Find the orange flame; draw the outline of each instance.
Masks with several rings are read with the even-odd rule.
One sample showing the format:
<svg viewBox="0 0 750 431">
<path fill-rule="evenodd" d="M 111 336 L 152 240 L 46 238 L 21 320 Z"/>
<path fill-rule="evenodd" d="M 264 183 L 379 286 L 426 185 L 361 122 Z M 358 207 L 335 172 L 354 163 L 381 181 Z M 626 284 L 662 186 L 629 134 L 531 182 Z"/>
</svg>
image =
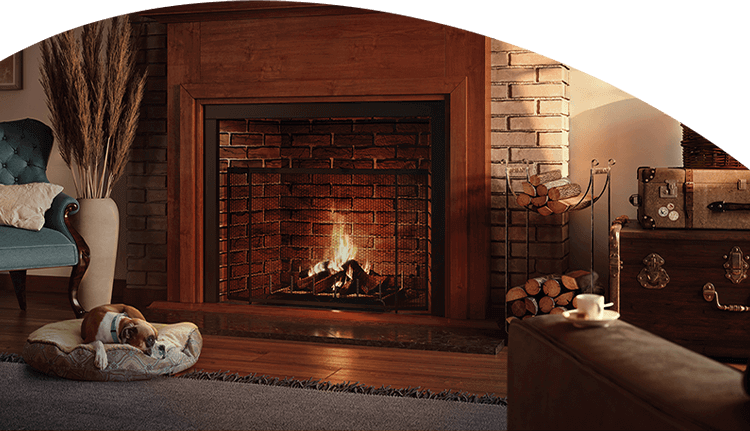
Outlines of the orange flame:
<svg viewBox="0 0 750 431">
<path fill-rule="evenodd" d="M 327 270 L 330 274 L 343 270 L 343 266 L 347 261 L 355 259 L 357 248 L 351 240 L 349 235 L 342 232 L 344 226 L 340 226 L 337 233 L 331 236 L 330 260 L 319 262 L 308 271 L 308 276 L 320 273 Z M 366 274 L 370 272 L 370 263 L 368 260 L 363 268 Z M 352 278 L 353 274 L 347 274 L 348 278 Z M 351 272 L 351 267 L 348 271 Z"/>
<path fill-rule="evenodd" d="M 342 271 L 344 263 L 355 258 L 357 249 L 351 241 L 349 236 L 346 234 L 340 234 L 334 237 L 332 247 L 334 250 L 334 255 L 329 267 L 337 271 Z"/>
</svg>

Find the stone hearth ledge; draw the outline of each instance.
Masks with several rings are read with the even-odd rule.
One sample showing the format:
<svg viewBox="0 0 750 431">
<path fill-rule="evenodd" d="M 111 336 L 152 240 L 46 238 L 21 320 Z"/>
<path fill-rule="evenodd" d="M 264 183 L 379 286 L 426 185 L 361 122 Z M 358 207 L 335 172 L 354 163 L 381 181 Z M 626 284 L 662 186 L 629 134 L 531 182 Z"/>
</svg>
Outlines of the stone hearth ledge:
<svg viewBox="0 0 750 431">
<path fill-rule="evenodd" d="M 354 311 L 233 303 L 234 302 L 192 304 L 158 301 L 151 304 L 143 313 L 149 321 L 168 323 L 187 321 L 195 323 L 203 334 L 212 335 L 354 345 L 495 355 L 502 350 L 506 342 L 506 334 L 493 320 L 458 320 L 427 315 L 398 313 Z"/>
</svg>

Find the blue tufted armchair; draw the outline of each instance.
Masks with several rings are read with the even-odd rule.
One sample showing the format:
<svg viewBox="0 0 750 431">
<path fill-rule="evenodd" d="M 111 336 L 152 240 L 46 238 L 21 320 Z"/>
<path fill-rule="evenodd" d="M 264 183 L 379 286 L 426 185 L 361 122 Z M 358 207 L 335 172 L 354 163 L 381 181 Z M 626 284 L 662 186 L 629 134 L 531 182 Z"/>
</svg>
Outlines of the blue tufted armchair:
<svg viewBox="0 0 750 431">
<path fill-rule="evenodd" d="M 71 226 L 68 216 L 77 212 L 79 208 L 77 200 L 60 192 L 53 200 L 51 208 L 46 211 L 44 227 L 39 231 L 27 230 L 4 225 L 0 225 L 0 272 L 9 270 L 20 308 L 26 311 L 26 270 L 31 269 L 68 266 L 72 266 L 68 289 L 70 303 L 77 318 L 82 317 L 84 310 L 78 300 L 78 288 L 90 260 L 88 247 L 83 239 Z M 53 145 L 53 132 L 48 126 L 34 119 L 0 122 L 0 184 L 7 185 L 47 182 L 46 169 Z"/>
</svg>

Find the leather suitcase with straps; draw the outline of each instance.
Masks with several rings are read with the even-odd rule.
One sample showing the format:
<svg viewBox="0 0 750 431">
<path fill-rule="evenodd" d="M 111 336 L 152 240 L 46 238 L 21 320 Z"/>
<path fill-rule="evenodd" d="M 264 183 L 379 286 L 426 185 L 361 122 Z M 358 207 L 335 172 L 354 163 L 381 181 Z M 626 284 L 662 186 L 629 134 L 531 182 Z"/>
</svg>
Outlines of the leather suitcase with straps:
<svg viewBox="0 0 750 431">
<path fill-rule="evenodd" d="M 641 167 L 637 169 L 638 193 L 631 196 L 630 201 L 637 209 L 638 222 L 646 229 L 658 228 L 685 229 L 724 229 L 741 230 L 750 229 L 750 170 L 740 169 L 701 169 Z"/>
</svg>

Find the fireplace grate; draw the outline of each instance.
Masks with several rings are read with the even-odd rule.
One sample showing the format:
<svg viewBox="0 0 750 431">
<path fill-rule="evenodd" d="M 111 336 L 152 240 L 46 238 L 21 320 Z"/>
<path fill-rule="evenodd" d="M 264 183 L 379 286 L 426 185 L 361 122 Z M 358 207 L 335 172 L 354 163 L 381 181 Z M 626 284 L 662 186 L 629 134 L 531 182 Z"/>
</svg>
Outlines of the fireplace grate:
<svg viewBox="0 0 750 431">
<path fill-rule="evenodd" d="M 364 308 L 378 308 L 402 310 L 428 310 L 430 291 L 430 171 L 422 169 L 318 169 L 229 167 L 226 173 L 226 197 L 220 229 L 224 231 L 220 267 L 228 299 L 265 303 L 301 304 Z"/>
</svg>

